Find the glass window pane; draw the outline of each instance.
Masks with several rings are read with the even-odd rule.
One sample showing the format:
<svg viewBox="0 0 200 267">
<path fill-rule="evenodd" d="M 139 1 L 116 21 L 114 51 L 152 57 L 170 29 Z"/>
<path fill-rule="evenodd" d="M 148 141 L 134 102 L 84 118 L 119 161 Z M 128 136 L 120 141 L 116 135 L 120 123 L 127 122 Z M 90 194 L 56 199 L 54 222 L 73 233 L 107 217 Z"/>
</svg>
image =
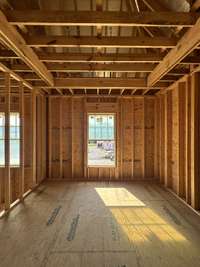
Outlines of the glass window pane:
<svg viewBox="0 0 200 267">
<path fill-rule="evenodd" d="M 4 166 L 5 164 L 5 147 L 4 140 L 0 140 L 0 166 Z"/>
<path fill-rule="evenodd" d="M 88 165 L 91 166 L 97 166 L 99 167 L 104 166 L 108 166 L 110 167 L 115 166 L 115 151 L 114 128 L 115 127 L 114 120 L 114 115 L 109 114 L 107 115 L 91 114 L 93 115 L 89 115 L 88 124 Z"/>
<path fill-rule="evenodd" d="M 0 115 L 0 126 L 5 126 L 5 114 L 1 112 Z"/>
<path fill-rule="evenodd" d="M 10 126 L 10 138 L 13 139 L 20 139 L 20 130 L 19 126 Z"/>
<path fill-rule="evenodd" d="M 95 128 L 93 127 L 92 126 L 89 130 L 89 139 L 95 139 Z"/>
<path fill-rule="evenodd" d="M 20 141 L 18 140 L 10 140 L 10 165 L 17 166 L 20 164 L 20 156 L 19 158 L 20 152 Z"/>
<path fill-rule="evenodd" d="M 0 126 L 0 139 L 4 139 L 5 131 L 5 130 L 4 126 Z"/>
<path fill-rule="evenodd" d="M 4 141 L 5 135 L 5 113 L 1 112 L 0 115 L 0 166 L 4 166 L 5 164 L 5 139 Z"/>
<path fill-rule="evenodd" d="M 19 166 L 20 164 L 20 120 L 19 113 L 15 112 L 15 113 L 12 112 L 10 116 L 10 165 L 13 166 Z"/>
</svg>

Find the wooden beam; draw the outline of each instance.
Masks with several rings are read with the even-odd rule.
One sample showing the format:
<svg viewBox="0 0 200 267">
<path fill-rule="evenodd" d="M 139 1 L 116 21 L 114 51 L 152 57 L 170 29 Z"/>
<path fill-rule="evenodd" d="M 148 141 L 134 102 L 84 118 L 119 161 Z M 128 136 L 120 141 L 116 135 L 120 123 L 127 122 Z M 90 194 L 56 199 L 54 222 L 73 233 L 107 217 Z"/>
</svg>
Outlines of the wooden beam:
<svg viewBox="0 0 200 267">
<path fill-rule="evenodd" d="M 165 99 L 164 103 L 165 109 L 165 123 L 164 121 L 165 129 L 165 135 L 164 133 L 165 140 L 164 144 L 165 148 L 165 157 L 164 155 L 165 161 L 165 168 L 164 183 L 166 187 L 171 188 L 172 186 L 172 166 L 171 162 L 172 158 L 172 92 L 170 91 L 164 95 Z"/>
<path fill-rule="evenodd" d="M 59 178 L 62 179 L 63 177 L 63 99 L 61 96 L 59 104 Z"/>
<path fill-rule="evenodd" d="M 66 63 L 61 64 L 57 63 L 47 63 L 47 67 L 49 71 L 56 72 L 100 72 L 104 71 L 117 72 L 150 72 L 154 69 L 155 65 L 154 64 L 142 63 L 123 63 L 119 64 L 115 63 L 105 64 L 98 63 L 94 64 L 90 63 Z"/>
<path fill-rule="evenodd" d="M 191 144 L 191 204 L 194 209 L 199 209 L 200 207 L 200 201 L 199 197 L 200 189 L 200 163 L 199 165 L 200 157 L 200 148 L 199 150 L 200 142 L 199 134 L 200 124 L 200 93 L 199 89 L 200 79 L 200 74 L 198 73 L 194 73 L 191 78 L 191 141 L 190 146 Z"/>
<path fill-rule="evenodd" d="M 179 167 L 178 174 L 179 174 L 177 178 L 177 193 L 180 197 L 185 198 L 185 184 L 186 186 L 185 179 L 186 181 L 185 172 L 185 149 L 186 129 L 186 122 L 185 124 L 186 116 L 186 112 L 185 108 L 186 108 L 185 104 L 186 98 L 186 83 L 184 82 L 180 82 L 177 89 L 178 89 L 178 169 Z"/>
<path fill-rule="evenodd" d="M 143 91 L 142 95 L 146 95 L 148 93 L 150 89 L 147 89 Z"/>
<path fill-rule="evenodd" d="M 147 0 L 142 0 L 148 8 L 152 11 L 163 11 L 163 12 L 167 10 L 167 8 L 161 4 L 161 1 Z"/>
<path fill-rule="evenodd" d="M 21 200 L 23 199 L 24 189 L 24 151 L 25 153 L 24 148 L 24 90 L 23 83 L 21 82 L 19 82 L 19 100 L 20 118 L 20 167 L 19 184 L 19 196 Z"/>
<path fill-rule="evenodd" d="M 147 53 L 149 54 L 143 53 L 126 53 L 128 54 L 123 53 L 119 54 L 107 53 L 95 53 L 97 54 L 89 53 L 48 53 L 38 52 L 37 54 L 40 60 L 44 62 L 53 62 L 57 63 L 72 62 L 79 62 L 96 63 L 100 62 L 113 63 L 155 63 L 160 63 L 166 54 L 164 53 Z M 4 60 L 11 59 L 19 59 L 19 57 L 15 55 L 12 51 L 6 50 L 0 50 L 0 59 Z M 200 64 L 200 57 L 198 56 L 187 56 L 187 57 L 183 59 L 180 63 L 181 64 Z"/>
<path fill-rule="evenodd" d="M 169 52 L 165 57 L 162 62 L 158 64 L 152 73 L 149 75 L 148 80 L 148 85 L 151 86 L 155 84 L 158 81 L 172 69 L 180 62 L 199 45 L 200 41 L 200 19 L 199 19 L 193 28 L 190 29 L 181 39 L 178 43 L 176 47 Z"/>
<path fill-rule="evenodd" d="M 119 47 L 151 48 L 171 48 L 176 46 L 177 42 L 177 38 L 155 37 L 154 38 L 148 37 L 136 37 L 138 38 L 132 37 L 103 37 L 99 38 L 91 36 L 78 37 L 56 36 L 34 35 L 26 36 L 26 40 L 27 44 L 31 47 L 90 47 L 88 48 L 95 47 Z"/>
<path fill-rule="evenodd" d="M 32 69 L 46 82 L 50 85 L 53 85 L 53 78 L 51 74 L 48 71 L 45 66 L 38 58 L 38 57 L 32 49 L 26 45 L 26 43 L 24 39 L 18 32 L 15 28 L 14 26 L 10 25 L 2 11 L 0 11 L 0 39 L 3 44 L 10 49 L 14 51 L 16 55 L 17 55 Z"/>
<path fill-rule="evenodd" d="M 36 170 L 36 145 L 37 147 L 36 140 L 36 134 L 37 136 L 36 127 L 37 127 L 36 120 L 36 90 L 32 90 L 31 99 L 31 107 L 32 131 L 32 167 L 32 188 L 34 188 L 35 187 L 37 183 Z"/>
<path fill-rule="evenodd" d="M 11 199 L 11 185 L 10 166 L 10 75 L 9 73 L 5 73 L 5 101 L 6 99 L 5 106 L 5 180 L 4 178 L 5 188 L 4 190 L 5 194 L 5 210 L 9 210 L 10 209 Z"/>
<path fill-rule="evenodd" d="M 19 81 L 18 81 L 11 79 L 10 80 L 10 85 L 11 87 L 15 87 L 19 88 Z M 3 79 L 0 79 L 0 87 L 4 87 L 4 83 Z"/>
<path fill-rule="evenodd" d="M 196 0 L 196 2 L 195 0 L 191 8 L 191 11 L 195 11 L 199 9 L 200 7 L 200 0 Z"/>
<path fill-rule="evenodd" d="M 146 79 L 140 78 L 139 79 L 135 78 L 62 78 L 58 78 L 54 80 L 55 84 L 55 87 L 52 87 L 44 84 L 44 83 L 35 81 L 35 87 L 43 88 L 47 88 L 51 89 L 60 88 L 66 89 L 71 88 L 75 88 L 79 89 L 86 88 L 86 89 L 103 88 L 107 89 L 108 88 L 114 88 L 118 89 L 123 88 L 132 89 L 136 88 L 137 89 L 145 89 L 149 88 L 156 89 L 165 88 L 169 86 L 169 83 L 165 82 L 161 82 L 157 83 L 154 87 L 149 87 L 148 88 Z"/>
<path fill-rule="evenodd" d="M 0 70 L 4 72 L 8 72 L 12 78 L 16 80 L 17 81 L 21 81 L 24 85 L 25 86 L 30 89 L 33 89 L 32 85 L 26 81 L 20 76 L 10 69 L 4 65 L 5 64 L 0 63 Z"/>
<path fill-rule="evenodd" d="M 3 49 L 5 50 L 0 50 L 0 59 L 19 59 L 19 56 L 14 53 L 14 52 L 10 50 L 7 50 Z"/>
<path fill-rule="evenodd" d="M 146 54 L 142 53 L 138 54 L 134 54 L 130 53 L 128 54 L 122 53 L 124 54 L 102 53 L 94 53 L 96 54 L 90 53 L 56 53 L 38 52 L 38 56 L 41 61 L 46 62 L 60 62 L 58 63 L 65 62 L 89 62 L 93 63 L 102 62 L 122 62 L 126 63 L 131 62 L 139 62 L 148 63 L 160 62 L 163 58 L 166 55 L 162 53 L 150 53 Z M 4 60 L 5 59 L 18 59 L 19 57 L 15 55 L 12 51 L 6 50 L 0 50 L 0 59 Z M 199 59 L 199 64 L 200 62 L 200 58 L 195 57 L 195 58 Z"/>
<path fill-rule="evenodd" d="M 187 203 L 190 204 L 191 204 L 191 156 L 193 149 L 191 146 L 191 76 L 189 76 L 186 81 L 186 99 L 185 103 L 186 121 L 186 138 L 185 157 L 185 173 L 186 181 L 185 188 L 186 194 L 185 198 Z"/>
<path fill-rule="evenodd" d="M 150 72 L 154 69 L 155 65 L 150 63 L 120 63 L 122 64 L 114 63 L 103 64 L 101 63 L 61 63 L 63 64 L 55 63 L 46 63 L 47 67 L 49 71 L 54 72 L 100 72 L 104 71 L 117 72 Z M 12 66 L 12 70 L 15 71 L 22 71 L 24 72 L 29 71 L 27 72 L 33 71 L 24 64 L 17 64 Z"/>
<path fill-rule="evenodd" d="M 105 11 L 104 12 L 98 11 L 64 11 L 59 10 L 55 11 L 49 10 L 6 10 L 6 16 L 10 24 L 15 25 L 32 25 L 36 26 L 40 25 L 45 26 L 107 26 L 122 26 L 131 27 L 135 26 L 150 27 L 175 27 L 177 26 L 190 27 L 194 25 L 200 14 L 189 12 L 191 13 L 181 12 L 139 12 L 132 12 L 131 14 L 127 12 Z"/>
<path fill-rule="evenodd" d="M 48 98 L 48 178 L 51 179 L 52 177 L 52 103 L 51 98 Z"/>
<path fill-rule="evenodd" d="M 55 63 L 47 63 L 48 70 L 52 72 L 85 72 L 100 72 L 104 71 L 115 72 L 134 72 L 132 73 L 141 72 L 151 72 L 154 70 L 155 64 L 147 63 L 111 63 L 105 64 L 99 63 L 93 64 L 95 63 L 61 63 L 63 64 Z M 15 72 L 29 72 L 29 76 L 28 73 L 26 73 L 21 75 L 24 79 L 33 80 L 38 80 L 39 78 L 38 76 L 32 73 L 32 76 L 30 73 L 33 71 L 24 64 L 13 64 L 11 69 Z M 188 69 L 175 69 L 169 72 L 170 75 L 183 75 L 188 73 Z"/>
<path fill-rule="evenodd" d="M 133 62 L 144 63 L 154 63 L 159 62 L 163 59 L 164 55 L 164 54 L 151 53 L 147 54 L 141 53 L 143 54 L 126 54 L 100 53 L 95 54 L 89 53 L 38 53 L 39 58 L 41 61 L 48 62 L 83 62 L 93 63 L 104 62 L 110 63 L 115 62 L 126 63 L 130 62 L 135 63 Z M 0 53 L 0 59 L 4 57 L 3 56 L 1 52 Z M 199 59 L 199 64 L 200 62 L 200 57 Z"/>
</svg>

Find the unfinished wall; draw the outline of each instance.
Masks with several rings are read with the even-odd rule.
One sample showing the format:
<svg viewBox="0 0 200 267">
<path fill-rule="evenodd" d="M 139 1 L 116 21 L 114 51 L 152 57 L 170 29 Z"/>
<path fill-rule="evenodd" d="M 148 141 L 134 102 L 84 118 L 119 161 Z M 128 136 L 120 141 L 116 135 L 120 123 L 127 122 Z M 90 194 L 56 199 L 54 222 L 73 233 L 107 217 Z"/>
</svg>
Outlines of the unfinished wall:
<svg viewBox="0 0 200 267">
<path fill-rule="evenodd" d="M 33 145 L 34 147 L 33 138 L 33 126 L 35 125 L 33 122 L 32 96 L 33 95 L 29 94 L 24 96 L 24 148 L 24 187 L 23 194 L 33 187 L 33 151 Z M 36 184 L 40 183 L 46 176 L 46 98 L 40 95 L 37 95 L 36 100 L 36 117 L 37 115 L 36 129 Z M 10 190 L 11 194 L 11 203 L 17 200 L 20 196 L 20 167 L 11 167 L 10 170 L 11 182 L 11 186 Z M 0 167 L 0 210 L 4 209 L 5 195 L 5 168 Z M 11 96 L 11 112 L 20 112 L 19 96 L 15 94 L 15 96 Z M 0 97 L 0 112 L 5 112 L 5 98 L 2 94 Z"/>
<path fill-rule="evenodd" d="M 155 178 L 154 172 L 155 166 L 154 164 L 155 160 L 154 150 L 155 150 L 154 138 L 155 108 L 155 97 L 118 98 L 112 97 L 105 98 L 101 97 L 49 97 L 48 100 L 48 156 L 48 175 L 49 179 L 98 180 L 125 180 L 148 179 Z M 98 168 L 87 166 L 87 113 L 116 113 L 116 151 L 117 163 L 115 168 L 103 167 Z"/>
<path fill-rule="evenodd" d="M 199 91 L 200 83 L 200 75 L 197 73 L 175 84 L 172 89 L 157 97 L 156 102 L 157 117 L 156 124 L 156 135 L 161 138 L 157 138 L 157 149 L 156 155 L 157 161 L 160 166 L 157 170 L 157 172 L 161 182 L 165 184 L 165 186 L 170 188 L 180 197 L 195 208 L 200 208 L 200 181 L 199 176 L 200 172 L 200 152 L 199 148 L 200 138 L 200 95 Z"/>
</svg>

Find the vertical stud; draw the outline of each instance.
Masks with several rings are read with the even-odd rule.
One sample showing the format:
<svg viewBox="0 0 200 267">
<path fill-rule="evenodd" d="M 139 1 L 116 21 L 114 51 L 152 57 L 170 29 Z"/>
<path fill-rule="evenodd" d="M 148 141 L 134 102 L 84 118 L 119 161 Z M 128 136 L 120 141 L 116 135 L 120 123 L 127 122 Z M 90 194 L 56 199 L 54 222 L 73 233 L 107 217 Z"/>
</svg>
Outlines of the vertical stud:
<svg viewBox="0 0 200 267">
<path fill-rule="evenodd" d="M 11 202 L 11 186 L 10 167 L 10 97 L 11 92 L 10 85 L 10 75 L 9 73 L 5 73 L 5 117 L 5 210 L 9 210 Z"/>
</svg>

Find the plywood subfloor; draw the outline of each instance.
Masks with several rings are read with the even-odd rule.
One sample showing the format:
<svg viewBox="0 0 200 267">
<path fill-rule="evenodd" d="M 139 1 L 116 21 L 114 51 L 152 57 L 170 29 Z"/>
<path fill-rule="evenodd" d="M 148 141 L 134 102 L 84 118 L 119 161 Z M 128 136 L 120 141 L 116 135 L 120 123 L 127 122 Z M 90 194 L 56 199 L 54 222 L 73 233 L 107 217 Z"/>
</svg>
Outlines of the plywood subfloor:
<svg viewBox="0 0 200 267">
<path fill-rule="evenodd" d="M 12 211 L 9 216 L 0 220 L 0 267 L 7 267 L 65 267 L 150 267 L 167 267 L 171 266 L 176 267 L 200 266 L 200 218 L 172 195 L 157 185 L 142 184 L 136 183 L 131 184 L 119 183 L 58 183 L 50 182 L 42 185 L 21 204 Z"/>
</svg>

